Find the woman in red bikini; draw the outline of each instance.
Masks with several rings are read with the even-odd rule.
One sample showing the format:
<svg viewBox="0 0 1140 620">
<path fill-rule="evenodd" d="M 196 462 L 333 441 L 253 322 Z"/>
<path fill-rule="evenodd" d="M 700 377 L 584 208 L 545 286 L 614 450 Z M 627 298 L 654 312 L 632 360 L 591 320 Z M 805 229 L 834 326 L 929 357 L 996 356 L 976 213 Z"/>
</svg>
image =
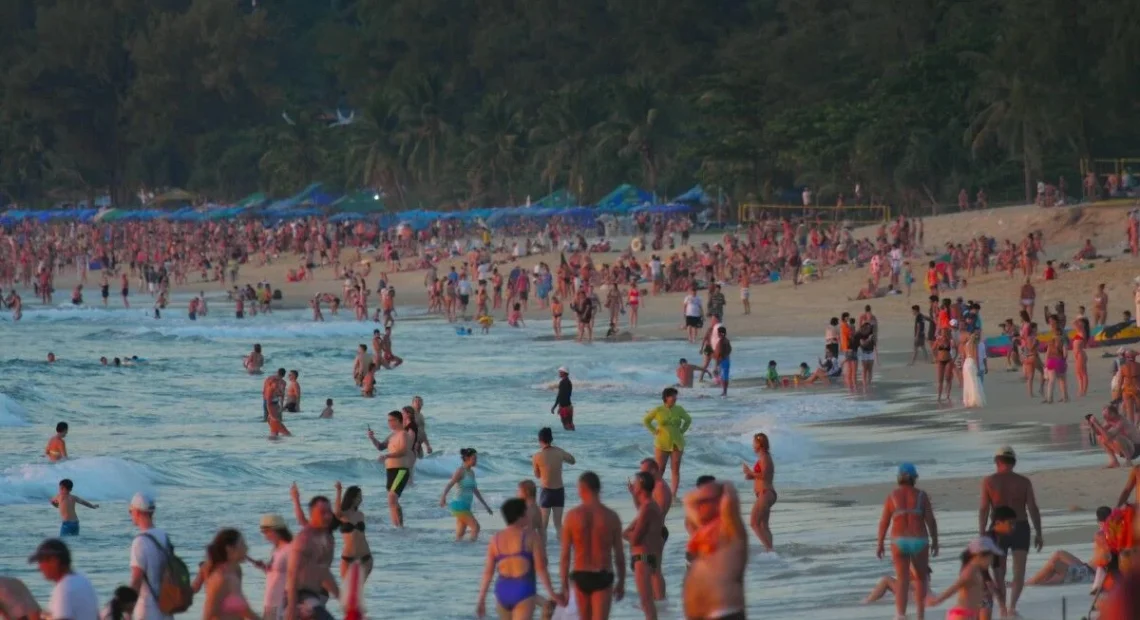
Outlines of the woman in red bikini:
<svg viewBox="0 0 1140 620">
<path fill-rule="evenodd" d="M 750 470 L 747 464 L 742 465 L 742 470 L 746 479 L 753 481 L 756 499 L 751 512 L 750 523 L 751 527 L 767 551 L 773 551 L 773 537 L 769 527 L 769 520 L 771 508 L 777 501 L 777 494 L 773 487 L 774 471 L 774 463 L 770 453 L 769 439 L 765 433 L 755 433 L 753 440 L 753 447 L 758 459 Z"/>
</svg>

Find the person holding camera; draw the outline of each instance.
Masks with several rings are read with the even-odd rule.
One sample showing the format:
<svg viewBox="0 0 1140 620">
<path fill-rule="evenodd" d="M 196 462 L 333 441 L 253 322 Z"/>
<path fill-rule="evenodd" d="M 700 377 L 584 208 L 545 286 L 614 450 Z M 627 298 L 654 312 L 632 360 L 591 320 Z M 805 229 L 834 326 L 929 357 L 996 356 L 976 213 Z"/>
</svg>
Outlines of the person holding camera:
<svg viewBox="0 0 1140 620">
<path fill-rule="evenodd" d="M 1109 404 L 1103 408 L 1102 413 L 1104 419 L 1103 423 L 1097 420 L 1094 414 L 1089 414 L 1084 417 L 1110 459 L 1108 467 L 1113 468 L 1121 466 L 1118 458 L 1123 458 L 1127 466 L 1131 467 L 1134 459 L 1140 457 L 1140 431 L 1133 423 L 1121 416 L 1115 405 Z"/>
</svg>

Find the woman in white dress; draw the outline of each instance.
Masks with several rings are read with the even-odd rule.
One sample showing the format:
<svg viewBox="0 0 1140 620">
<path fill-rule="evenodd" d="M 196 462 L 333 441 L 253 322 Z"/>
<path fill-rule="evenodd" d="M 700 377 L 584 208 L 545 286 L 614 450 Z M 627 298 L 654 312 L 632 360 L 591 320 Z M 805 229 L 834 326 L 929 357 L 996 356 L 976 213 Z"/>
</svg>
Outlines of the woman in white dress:
<svg viewBox="0 0 1140 620">
<path fill-rule="evenodd" d="M 961 354 L 965 357 L 963 364 L 962 371 L 963 405 L 969 408 L 981 408 L 985 406 L 985 395 L 980 373 L 980 363 L 978 359 L 978 345 L 980 338 L 980 333 L 976 331 L 967 338 Z"/>
</svg>

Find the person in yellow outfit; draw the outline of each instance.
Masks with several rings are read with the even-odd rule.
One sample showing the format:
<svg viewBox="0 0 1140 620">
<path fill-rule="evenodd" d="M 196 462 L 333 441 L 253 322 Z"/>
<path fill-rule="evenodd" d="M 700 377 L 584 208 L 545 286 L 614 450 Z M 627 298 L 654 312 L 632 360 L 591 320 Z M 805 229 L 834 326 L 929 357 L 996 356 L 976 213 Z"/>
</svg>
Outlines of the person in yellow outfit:
<svg viewBox="0 0 1140 620">
<path fill-rule="evenodd" d="M 678 393 L 677 389 L 670 387 L 664 389 L 662 393 L 663 404 L 649 411 L 643 419 L 644 426 L 655 436 L 654 448 L 655 456 L 659 471 L 664 471 L 666 462 L 670 462 L 672 494 L 675 498 L 679 486 L 681 462 L 684 450 L 684 435 L 691 425 L 692 419 L 685 409 L 676 404 Z"/>
</svg>

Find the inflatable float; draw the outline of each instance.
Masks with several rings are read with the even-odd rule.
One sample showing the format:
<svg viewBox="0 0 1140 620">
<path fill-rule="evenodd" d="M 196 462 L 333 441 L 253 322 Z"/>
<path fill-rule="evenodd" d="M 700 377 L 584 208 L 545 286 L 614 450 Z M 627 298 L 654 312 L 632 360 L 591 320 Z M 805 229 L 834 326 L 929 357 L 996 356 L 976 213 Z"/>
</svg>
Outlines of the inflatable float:
<svg viewBox="0 0 1140 620">
<path fill-rule="evenodd" d="M 1119 347 L 1140 342 L 1140 327 L 1134 321 L 1095 328 L 1091 330 L 1089 348 L 1106 347 Z M 1005 335 L 985 338 L 987 357 L 1005 357 L 1009 352 L 1012 346 L 1011 339 Z M 1038 335 L 1037 340 L 1039 351 L 1044 351 L 1047 346 L 1056 336 L 1052 333 Z M 1074 332 L 1074 328 L 1068 328 L 1065 333 L 1066 337 L 1071 340 Z"/>
</svg>

